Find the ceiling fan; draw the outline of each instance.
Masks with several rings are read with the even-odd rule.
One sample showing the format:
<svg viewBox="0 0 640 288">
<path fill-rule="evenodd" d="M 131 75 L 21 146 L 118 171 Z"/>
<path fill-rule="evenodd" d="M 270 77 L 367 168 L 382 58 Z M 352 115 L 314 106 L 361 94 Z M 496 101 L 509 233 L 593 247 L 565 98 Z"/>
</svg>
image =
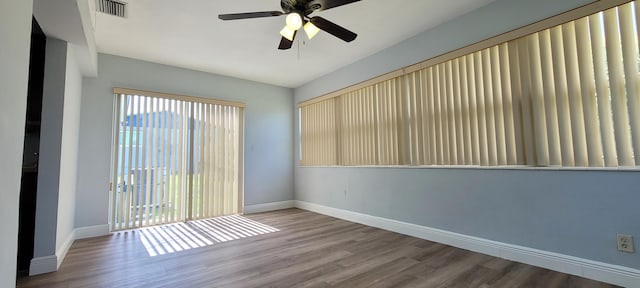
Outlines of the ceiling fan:
<svg viewBox="0 0 640 288">
<path fill-rule="evenodd" d="M 286 26 L 279 32 L 282 36 L 278 49 L 283 50 L 290 49 L 292 45 L 298 30 L 303 27 L 309 39 L 311 39 L 321 30 L 329 33 L 334 36 L 343 40 L 343 41 L 350 42 L 356 39 L 357 34 L 321 17 L 317 16 L 310 17 L 309 15 L 316 11 L 320 11 L 329 9 L 359 1 L 361 0 L 281 0 L 281 7 L 283 11 L 268 11 L 230 14 L 221 14 L 217 17 L 222 20 L 232 20 L 278 16 L 287 15 L 286 20 Z"/>
</svg>

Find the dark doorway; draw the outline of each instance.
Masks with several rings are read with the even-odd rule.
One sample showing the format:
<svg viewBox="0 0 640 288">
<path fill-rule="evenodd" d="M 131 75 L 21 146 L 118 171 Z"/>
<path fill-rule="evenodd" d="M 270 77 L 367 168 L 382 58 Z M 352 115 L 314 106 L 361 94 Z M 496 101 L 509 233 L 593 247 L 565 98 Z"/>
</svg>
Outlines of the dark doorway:
<svg viewBox="0 0 640 288">
<path fill-rule="evenodd" d="M 37 184 L 38 174 L 38 160 L 40 140 L 40 127 L 42 107 L 44 74 L 46 47 L 46 37 L 37 21 L 33 17 L 32 24 L 28 91 L 23 158 L 21 186 L 19 208 L 18 250 L 17 261 L 17 272 L 18 276 L 28 275 L 30 262 L 33 257 L 36 207 Z"/>
</svg>

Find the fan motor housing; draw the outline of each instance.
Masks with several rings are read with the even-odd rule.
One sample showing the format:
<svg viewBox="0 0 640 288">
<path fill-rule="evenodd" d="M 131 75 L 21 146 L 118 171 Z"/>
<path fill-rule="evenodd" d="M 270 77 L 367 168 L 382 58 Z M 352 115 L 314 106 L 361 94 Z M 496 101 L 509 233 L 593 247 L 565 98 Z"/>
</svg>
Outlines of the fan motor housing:
<svg viewBox="0 0 640 288">
<path fill-rule="evenodd" d="M 304 16 L 307 16 L 317 10 L 321 8 L 321 5 L 317 3 L 311 3 L 310 4 L 311 0 L 281 0 L 281 7 L 286 14 L 290 13 L 295 12 L 300 14 Z"/>
</svg>

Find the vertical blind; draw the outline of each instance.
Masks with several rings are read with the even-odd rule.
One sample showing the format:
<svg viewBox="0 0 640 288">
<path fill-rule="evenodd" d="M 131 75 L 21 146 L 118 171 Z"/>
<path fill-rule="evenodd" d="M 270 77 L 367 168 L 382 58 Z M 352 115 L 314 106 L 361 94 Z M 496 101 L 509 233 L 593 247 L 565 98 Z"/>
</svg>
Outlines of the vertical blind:
<svg viewBox="0 0 640 288">
<path fill-rule="evenodd" d="M 112 169 L 112 188 L 110 221 L 112 231 L 187 220 L 241 213 L 242 201 L 242 104 L 219 103 L 204 99 L 200 100 L 173 95 L 116 88 L 114 135 L 114 156 Z"/>
<path fill-rule="evenodd" d="M 506 44 L 502 44 L 436 65 L 407 74 L 406 76 L 409 87 L 413 130 L 413 164 L 422 165 L 517 165 L 517 146 L 515 133 L 511 90 L 503 83 L 509 72 L 506 61 L 508 48 Z"/>
<path fill-rule="evenodd" d="M 337 141 L 338 137 L 337 130 L 337 124 L 335 98 L 331 98 L 313 105 L 306 106 L 301 108 L 301 122 L 302 142 L 304 147 L 302 161 L 303 165 L 337 165 Z"/>
<path fill-rule="evenodd" d="M 601 167 L 637 166 L 640 160 L 634 154 L 640 152 L 640 57 L 638 41 L 640 8 L 633 1 L 523 36 L 425 67 L 404 69 L 400 77 L 367 85 L 324 100 L 301 103 L 302 139 L 302 165 L 470 165 L 493 166 L 524 165 L 538 166 Z M 314 161 L 317 152 L 326 149 L 325 142 L 315 142 L 316 133 L 306 127 L 315 127 L 316 120 L 338 123 L 323 130 L 332 145 L 337 142 L 337 157 L 327 164 Z M 327 105 L 331 101 L 331 114 L 318 110 L 312 117 L 308 112 L 315 106 Z"/>
<path fill-rule="evenodd" d="M 301 121 L 302 161 L 302 165 L 394 165 L 409 164 L 409 144 L 406 138 L 408 132 L 403 129 L 408 121 L 406 107 L 406 99 L 403 95 L 404 86 L 401 77 L 396 77 L 345 94 L 338 97 L 331 98 L 301 107 Z"/>
</svg>

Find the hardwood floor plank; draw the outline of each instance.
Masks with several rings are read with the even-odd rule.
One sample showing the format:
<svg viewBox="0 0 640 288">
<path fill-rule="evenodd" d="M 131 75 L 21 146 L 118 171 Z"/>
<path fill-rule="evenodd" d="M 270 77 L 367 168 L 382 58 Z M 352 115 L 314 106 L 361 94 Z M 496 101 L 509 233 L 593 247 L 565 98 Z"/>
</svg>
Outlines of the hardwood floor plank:
<svg viewBox="0 0 640 288">
<path fill-rule="evenodd" d="M 485 267 L 481 265 L 474 265 L 474 266 L 462 273 L 452 278 L 448 281 L 444 283 L 441 287 L 454 288 L 469 288 L 480 287 L 490 280 L 498 275 L 500 271 L 493 270 Z"/>
<path fill-rule="evenodd" d="M 207 219 L 185 224 L 181 223 L 121 232 L 107 236 L 75 241 L 58 272 L 18 279 L 17 287 L 49 287 L 53 288 L 90 287 L 140 287 L 145 288 L 168 287 L 324 287 L 466 287 L 494 288 L 499 287 L 555 287 L 606 288 L 614 286 L 578 277 L 497 258 L 338 219 L 298 209 L 289 209 L 243 216 L 238 224 L 230 219 Z"/>
<path fill-rule="evenodd" d="M 370 287 L 384 280 L 391 275 L 395 275 L 401 271 L 420 263 L 413 259 L 405 257 L 399 257 L 401 258 L 396 258 L 389 262 L 383 263 L 363 272 L 361 272 L 343 281 L 336 283 L 334 287 L 354 288 L 363 287 Z"/>
<path fill-rule="evenodd" d="M 535 273 L 537 268 L 535 267 L 519 263 L 514 263 L 514 265 L 507 266 L 507 270 L 503 270 L 500 276 L 490 281 L 489 282 L 489 287 L 496 288 L 518 287 L 529 286 L 530 284 L 529 280 L 531 276 Z"/>
<path fill-rule="evenodd" d="M 426 287 L 441 287 L 448 282 L 454 283 L 455 279 L 471 270 L 477 265 L 488 260 L 488 256 L 471 252 L 467 252 L 464 256 L 460 256 L 450 263 L 440 266 L 431 272 L 420 275 L 416 275 L 423 279 L 422 284 Z"/>
</svg>

